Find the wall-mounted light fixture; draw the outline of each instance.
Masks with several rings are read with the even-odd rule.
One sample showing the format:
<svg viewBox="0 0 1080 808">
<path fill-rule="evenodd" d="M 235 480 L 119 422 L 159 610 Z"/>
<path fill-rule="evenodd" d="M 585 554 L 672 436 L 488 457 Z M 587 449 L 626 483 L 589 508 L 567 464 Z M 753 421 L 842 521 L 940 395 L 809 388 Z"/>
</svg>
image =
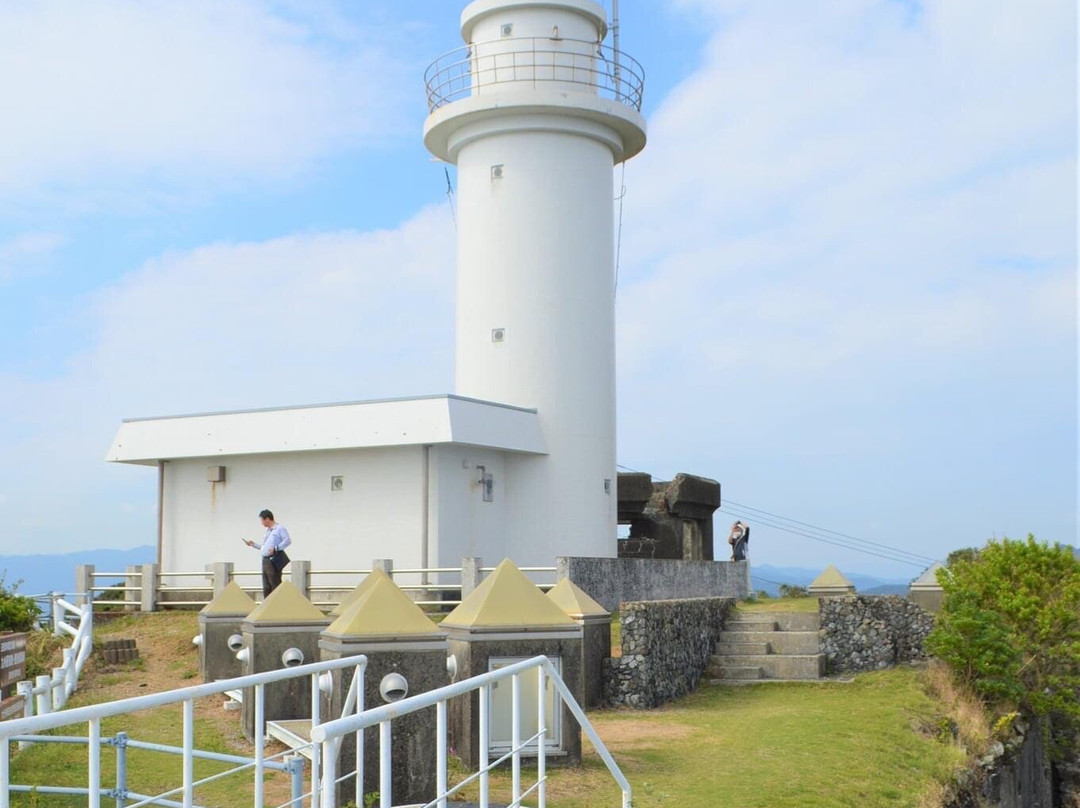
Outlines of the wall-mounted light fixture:
<svg viewBox="0 0 1080 808">
<path fill-rule="evenodd" d="M 493 490 L 494 482 L 492 473 L 486 472 L 486 467 L 482 465 L 477 465 L 476 467 L 478 474 L 477 481 L 481 486 L 484 502 L 493 502 Z"/>
</svg>

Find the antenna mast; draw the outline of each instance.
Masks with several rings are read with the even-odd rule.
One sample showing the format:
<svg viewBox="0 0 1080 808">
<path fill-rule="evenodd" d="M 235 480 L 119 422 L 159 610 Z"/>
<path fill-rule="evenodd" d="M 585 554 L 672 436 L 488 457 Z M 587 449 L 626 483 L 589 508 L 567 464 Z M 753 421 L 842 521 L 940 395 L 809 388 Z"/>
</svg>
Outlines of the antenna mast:
<svg viewBox="0 0 1080 808">
<path fill-rule="evenodd" d="M 621 80 L 620 57 L 619 44 L 620 40 L 619 29 L 619 0 L 612 0 L 612 22 L 611 27 L 614 55 L 614 72 L 615 90 L 617 97 L 621 92 Z"/>
</svg>

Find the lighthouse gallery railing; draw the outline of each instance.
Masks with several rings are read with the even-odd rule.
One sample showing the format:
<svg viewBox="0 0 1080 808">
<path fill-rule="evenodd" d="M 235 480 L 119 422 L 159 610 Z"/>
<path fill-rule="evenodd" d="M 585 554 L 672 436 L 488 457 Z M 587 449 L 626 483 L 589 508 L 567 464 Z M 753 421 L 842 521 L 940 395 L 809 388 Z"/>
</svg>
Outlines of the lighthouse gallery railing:
<svg viewBox="0 0 1080 808">
<path fill-rule="evenodd" d="M 427 67 L 425 78 L 429 110 L 433 111 L 447 104 L 488 91 L 519 86 L 547 87 L 593 93 L 619 102 L 641 111 L 644 86 L 644 70 L 641 64 L 627 54 L 596 42 L 555 37 L 525 37 L 500 39 L 461 47 L 440 56 Z"/>
</svg>

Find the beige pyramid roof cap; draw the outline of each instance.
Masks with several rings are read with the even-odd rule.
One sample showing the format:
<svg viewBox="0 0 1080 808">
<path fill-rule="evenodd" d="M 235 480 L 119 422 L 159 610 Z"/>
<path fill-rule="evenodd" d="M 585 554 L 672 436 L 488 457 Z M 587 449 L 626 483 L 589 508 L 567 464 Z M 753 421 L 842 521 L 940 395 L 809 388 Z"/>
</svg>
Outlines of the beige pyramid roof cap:
<svg viewBox="0 0 1080 808">
<path fill-rule="evenodd" d="M 382 569 L 376 568 L 364 577 L 363 581 L 347 594 L 338 605 L 331 610 L 330 615 L 336 617 L 342 614 L 354 603 L 365 594 L 379 579 L 392 580 Z"/>
<path fill-rule="evenodd" d="M 550 599 L 508 559 L 504 559 L 493 572 L 442 621 L 442 627 L 461 628 L 492 629 L 578 628 L 578 624 Z"/>
<path fill-rule="evenodd" d="M 547 593 L 547 597 L 568 615 L 572 617 L 609 616 L 611 614 L 568 578 L 564 578 Z"/>
<path fill-rule="evenodd" d="M 218 596 L 200 610 L 200 614 L 211 616 L 247 616 L 256 606 L 255 601 L 243 591 L 236 581 L 231 581 Z"/>
<path fill-rule="evenodd" d="M 929 588 L 936 589 L 940 589 L 941 587 L 937 579 L 937 571 L 945 566 L 940 562 L 934 562 L 931 566 L 926 569 L 921 575 L 912 582 L 911 588 L 925 589 Z"/>
<path fill-rule="evenodd" d="M 381 578 L 375 578 L 365 593 L 350 606 L 325 630 L 326 634 L 342 637 L 375 636 L 391 636 L 395 637 L 439 634 L 438 628 L 410 598 L 384 574 Z"/>
<path fill-rule="evenodd" d="M 854 589 L 853 583 L 842 574 L 835 566 L 830 564 L 810 585 L 810 589 L 828 589 L 849 588 Z"/>
<path fill-rule="evenodd" d="M 327 622 L 327 617 L 290 582 L 282 582 L 265 600 L 254 608 L 247 617 L 245 622 L 258 623 L 284 623 Z"/>
</svg>

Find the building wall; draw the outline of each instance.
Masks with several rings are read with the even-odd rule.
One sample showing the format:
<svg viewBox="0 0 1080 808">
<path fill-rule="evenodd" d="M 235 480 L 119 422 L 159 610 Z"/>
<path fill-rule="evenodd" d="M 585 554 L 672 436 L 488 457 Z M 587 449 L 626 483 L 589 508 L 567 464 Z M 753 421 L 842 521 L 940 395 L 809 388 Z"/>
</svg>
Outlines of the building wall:
<svg viewBox="0 0 1080 808">
<path fill-rule="evenodd" d="M 430 566 L 458 567 L 463 557 L 481 557 L 488 566 L 493 566 L 506 557 L 507 479 L 504 452 L 457 446 L 438 446 L 431 449 L 431 523 L 429 528 Z M 478 467 L 482 465 L 494 478 L 493 502 L 484 502 Z M 458 576 L 448 576 L 447 581 L 458 583 Z M 546 565 L 554 564 L 553 556 L 547 559 Z M 527 563 L 514 557 L 515 563 Z"/>
<path fill-rule="evenodd" d="M 168 460 L 165 470 L 162 570 L 193 571 L 217 561 L 233 562 L 238 570 L 257 570 L 260 562 L 258 554 L 241 543 L 241 537 L 260 541 L 264 531 L 256 516 L 263 507 L 271 509 L 293 538 L 290 557 L 312 561 L 312 569 L 368 569 L 373 558 L 391 558 L 398 569 L 422 567 L 421 541 L 425 506 L 429 514 L 427 567 L 459 567 L 463 557 L 481 557 L 489 567 L 508 557 L 520 566 L 553 566 L 557 555 L 580 553 L 565 515 L 558 507 L 539 514 L 522 506 L 532 490 L 516 471 L 547 458 L 455 445 L 442 445 L 429 448 L 427 502 L 424 498 L 424 447 L 417 446 Z M 492 502 L 484 502 L 479 465 L 495 478 Z M 207 482 L 206 469 L 214 464 L 226 466 L 224 483 Z M 356 581 L 320 576 L 315 583 L 353 585 Z M 433 576 L 432 583 L 458 583 L 460 575 Z M 331 476 L 343 477 L 342 490 L 331 491 Z M 614 553 L 614 536 L 605 543 Z M 173 584 L 193 583 L 178 578 Z"/>
<path fill-rule="evenodd" d="M 736 562 L 666 559 L 560 557 L 556 561 L 558 579 L 568 578 L 609 611 L 619 610 L 624 602 L 668 600 L 678 598 L 727 598 L 742 600 L 749 596 L 749 561 Z"/>
<path fill-rule="evenodd" d="M 508 488 L 514 519 L 506 525 L 512 547 L 526 550 L 539 540 L 551 546 L 550 554 L 615 556 L 616 514 L 615 399 L 613 261 L 613 156 L 604 143 L 561 130 L 578 126 L 573 117 L 539 116 L 498 119 L 507 130 L 468 141 L 458 155 L 458 250 L 455 389 L 459 394 L 537 409 L 549 456 L 515 459 L 508 470 L 514 484 Z M 501 166 L 499 178 L 493 178 L 493 166 Z"/>
<path fill-rule="evenodd" d="M 290 557 L 311 560 L 313 569 L 369 568 L 372 558 L 393 558 L 397 567 L 414 567 L 420 564 L 420 540 L 423 510 L 422 493 L 423 448 L 416 446 L 384 449 L 343 450 L 176 460 L 165 463 L 162 570 L 199 570 L 214 561 L 232 561 L 238 570 L 259 569 L 259 554 L 241 543 L 241 537 L 260 541 L 264 532 L 256 516 L 261 509 L 269 507 L 293 538 Z M 206 482 L 207 465 L 226 465 L 225 483 Z M 343 490 L 331 491 L 331 475 L 343 476 Z"/>
</svg>

